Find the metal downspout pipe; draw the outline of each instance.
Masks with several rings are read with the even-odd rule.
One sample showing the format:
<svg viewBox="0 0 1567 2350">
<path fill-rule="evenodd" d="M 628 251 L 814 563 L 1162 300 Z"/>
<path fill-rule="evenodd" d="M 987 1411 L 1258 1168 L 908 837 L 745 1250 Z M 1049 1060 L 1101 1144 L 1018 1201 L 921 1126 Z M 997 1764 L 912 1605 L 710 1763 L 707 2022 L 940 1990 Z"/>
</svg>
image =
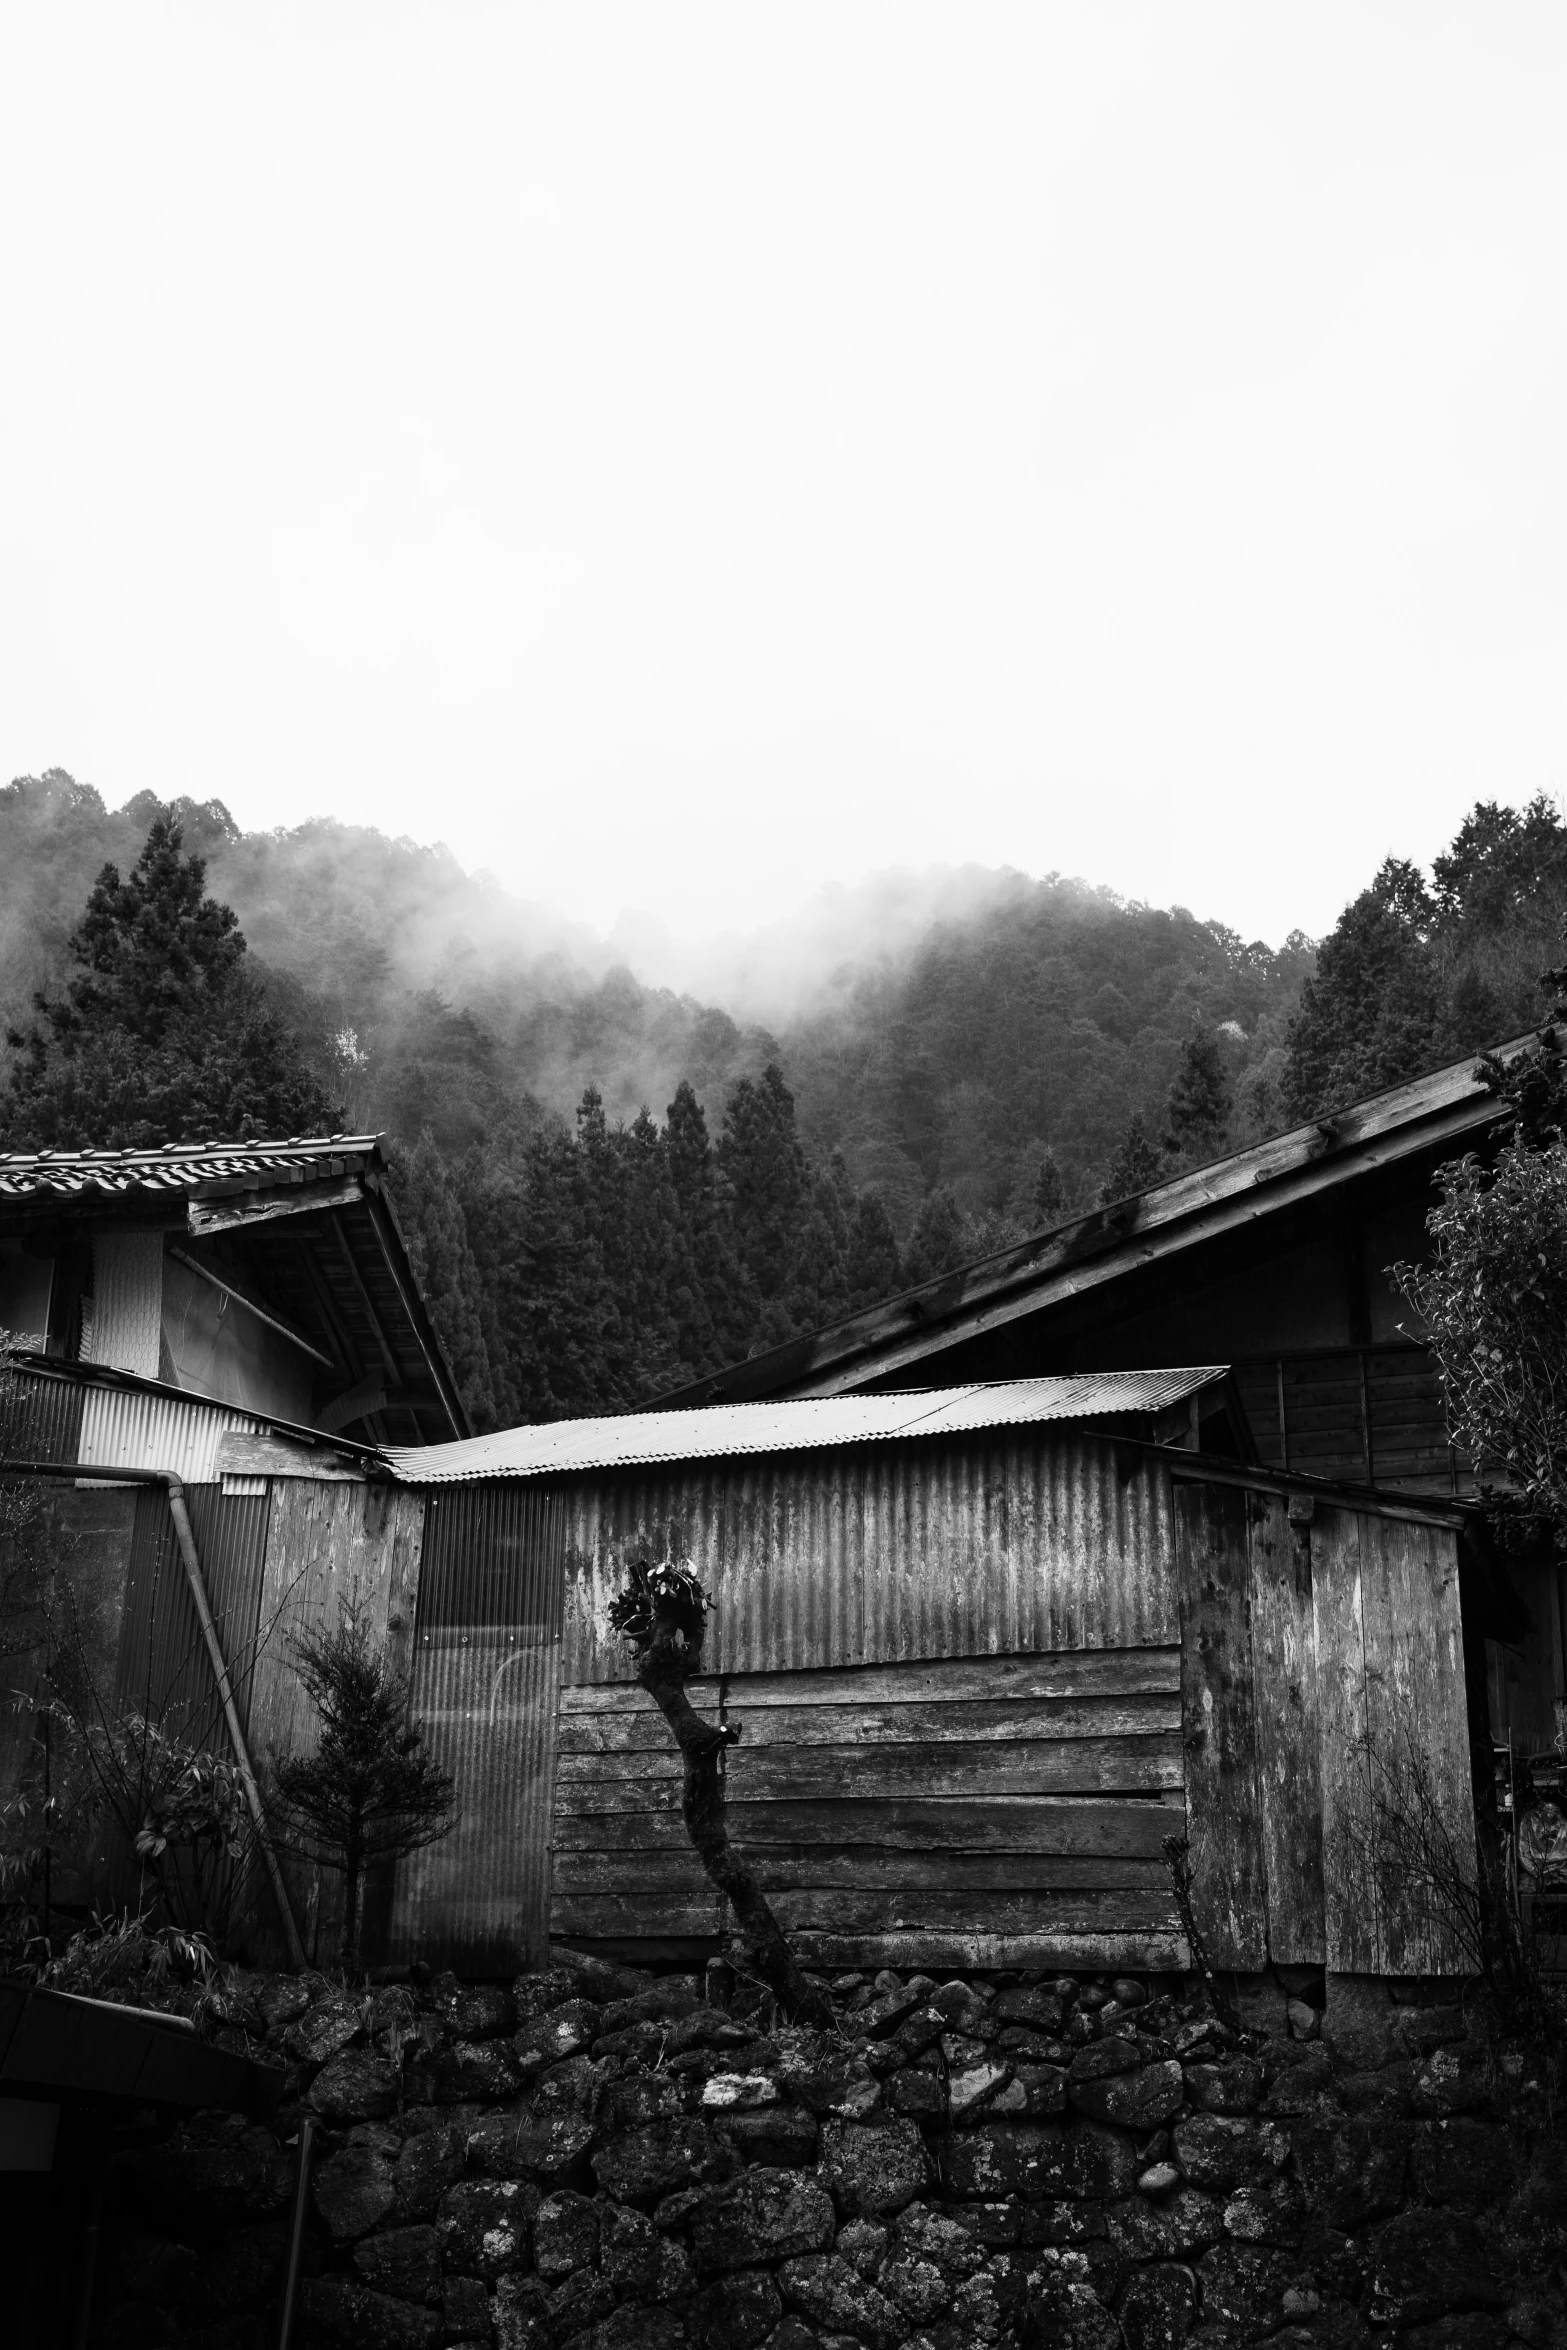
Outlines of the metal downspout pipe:
<svg viewBox="0 0 1567 2350">
<path fill-rule="evenodd" d="M 208 1655 L 215 1675 L 232 1749 L 294 1967 L 301 1972 L 309 1966 L 271 1836 L 210 1604 L 181 1480 L 173 1473 L 115 1467 L 0 1459 L 0 1475 L 23 1475 L 162 1487 L 167 1496 L 181 1557 Z"/>
</svg>

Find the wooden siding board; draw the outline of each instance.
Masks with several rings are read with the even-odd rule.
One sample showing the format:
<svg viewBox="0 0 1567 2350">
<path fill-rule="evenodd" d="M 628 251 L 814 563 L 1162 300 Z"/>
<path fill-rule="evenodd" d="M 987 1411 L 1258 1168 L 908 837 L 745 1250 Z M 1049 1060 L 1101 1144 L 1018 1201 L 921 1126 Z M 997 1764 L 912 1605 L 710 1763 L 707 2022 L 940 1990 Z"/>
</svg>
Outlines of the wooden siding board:
<svg viewBox="0 0 1567 2350">
<path fill-rule="evenodd" d="M 872 1703 L 877 1705 L 920 1704 L 944 1693 L 954 1699 L 1011 1700 L 1180 1693 L 1179 1647 L 1164 1647 L 941 1659 L 822 1670 L 808 1675 L 755 1673 L 743 1677 L 743 1704 L 747 1717 L 758 1708 Z M 635 1682 L 563 1686 L 560 1701 L 562 1717 L 655 1708 Z M 687 1684 L 687 1694 L 698 1709 L 719 1704 L 721 1681 L 706 1674 Z"/>
<path fill-rule="evenodd" d="M 1323 1964 L 1324 1958 L 1320 1743 L 1312 1598 L 1312 1559 L 1310 1525 L 1291 1526 L 1284 1498 L 1255 1492 L 1249 1498 L 1252 1622 L 1258 1762 L 1269 1953 L 1276 1964 Z"/>
<path fill-rule="evenodd" d="M 1127 1866 L 1162 1866 L 1162 1838 L 1177 1830 L 1185 1814 L 1178 1795 L 1170 1799 L 1065 1797 L 911 1798 L 898 1803 L 734 1802 L 726 1807 L 731 1834 L 746 1851 L 760 1854 L 774 1844 L 790 1848 L 848 1845 L 938 1852 L 953 1859 L 965 1854 L 1127 1855 Z M 557 1855 L 570 1851 L 668 1851 L 689 1844 L 677 1804 L 635 1814 L 618 1804 L 609 1808 L 568 1808 L 557 1804 L 555 1831 Z"/>
<path fill-rule="evenodd" d="M 1367 1726 L 1370 1742 L 1379 1910 L 1386 1970 L 1402 1976 L 1463 1972 L 1464 1957 L 1450 1906 L 1433 1893 L 1423 1871 L 1409 1872 L 1407 1842 L 1388 1831 L 1388 1809 L 1405 1817 L 1426 1812 L 1432 1835 L 1446 1837 L 1467 1862 L 1474 1840 L 1454 1538 L 1446 1530 L 1367 1519 L 1363 1537 L 1367 1561 L 1363 1599 Z"/>
<path fill-rule="evenodd" d="M 1182 1481 L 1176 1485 L 1176 1520 L 1180 1545 L 1185 1773 L 1193 1907 L 1213 1964 L 1255 1972 L 1266 1963 L 1266 1875 L 1261 1837 L 1250 1613 L 1247 1499 L 1240 1489 Z"/>
<path fill-rule="evenodd" d="M 394 1662 L 407 1663 L 406 1633 L 416 1606 L 423 1533 L 424 1496 L 412 1490 L 283 1477 L 272 1482 L 261 1598 L 257 1661 L 251 1683 L 249 1737 L 257 1764 L 312 1749 L 317 1735 L 317 1715 L 294 1662 L 293 1642 L 307 1630 L 331 1629 L 345 1604 L 358 1607 L 377 1638 L 388 1639 Z M 342 1887 L 335 1876 L 284 1856 L 283 1866 L 307 1950 L 334 1959 Z M 366 1891 L 367 1928 L 373 1902 L 384 1907 L 379 1886 Z"/>
<path fill-rule="evenodd" d="M 858 1890 L 920 1888 L 948 1891 L 1051 1892 L 1114 1891 L 1168 1898 L 1170 1879 L 1161 1859 L 905 1849 L 758 1844 L 747 1848 L 765 1888 L 835 1887 Z M 672 1881 L 694 1888 L 705 1882 L 697 1856 L 683 1838 L 683 1847 L 666 1841 L 653 1850 L 557 1848 L 553 1880 L 560 1891 L 660 1891 Z"/>
<path fill-rule="evenodd" d="M 749 1733 L 726 1757 L 730 1833 L 753 1858 L 791 1932 L 929 1937 L 933 1963 L 955 1935 L 1020 1940 L 1063 1965 L 1090 1947 L 1105 1965 L 1139 1932 L 1165 1948 L 1178 1929 L 1158 1842 L 1177 1816 L 1160 1794 L 1180 1795 L 1181 1758 L 1176 1650 L 1111 1666 L 1039 1657 L 976 1659 L 757 1677 L 757 1704 L 747 1675 L 707 1678 L 693 1693 Z M 717 1910 L 684 1839 L 679 1758 L 651 1704 L 638 1689 L 561 1690 L 552 1932 L 627 1948 L 718 1931 Z M 896 1695 L 884 1705 L 869 1698 L 890 1684 Z M 1005 1695 L 985 1695 L 987 1673 Z"/>
<path fill-rule="evenodd" d="M 1365 1653 L 1362 1607 L 1365 1566 L 1362 1553 L 1364 1521 L 1360 1513 L 1318 1503 L 1313 1526 L 1313 1617 L 1316 1640 L 1323 1817 L 1324 1926 L 1327 1967 L 1339 1973 L 1385 1973 L 1386 1947 L 1380 1924 L 1369 1773 L 1364 1746 L 1367 1727 Z"/>
<path fill-rule="evenodd" d="M 953 1741 L 1019 1745 L 1100 1737 L 1139 1737 L 1181 1730 L 1179 1697 L 1161 1695 L 1037 1700 L 1031 1705 L 975 1699 L 947 1704 L 847 1704 L 728 1708 L 727 1718 L 741 1729 L 748 1754 L 778 1746 L 903 1746 L 921 1741 Z M 628 1754 L 667 1747 L 670 1734 L 660 1715 L 651 1707 L 646 1714 L 563 1716 L 559 1730 L 559 1755 Z"/>
</svg>

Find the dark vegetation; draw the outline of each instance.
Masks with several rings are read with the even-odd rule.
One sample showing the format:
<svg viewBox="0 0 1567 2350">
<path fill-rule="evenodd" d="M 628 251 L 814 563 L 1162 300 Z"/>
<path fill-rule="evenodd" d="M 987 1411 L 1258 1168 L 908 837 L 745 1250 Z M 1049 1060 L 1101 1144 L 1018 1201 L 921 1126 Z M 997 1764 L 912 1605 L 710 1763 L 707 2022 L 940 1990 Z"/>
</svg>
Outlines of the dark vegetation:
<svg viewBox="0 0 1567 2350">
<path fill-rule="evenodd" d="M 284 1758 L 275 1766 L 270 1810 L 276 1835 L 285 1848 L 340 1875 L 344 1881 L 340 1963 L 349 1977 L 359 1969 L 364 1887 L 369 1873 L 444 1837 L 457 1822 L 453 1781 L 424 1749 L 422 1730 L 410 1719 L 408 1687 L 359 1614 L 345 1606 L 336 1625 L 311 1631 L 294 1643 L 293 1658 L 321 1725 L 314 1753 Z"/>
<path fill-rule="evenodd" d="M 1567 896 L 1567 830 L 1549 804 L 1476 808 L 1430 876 L 1391 859 L 1318 949 L 1298 932 L 1276 951 L 1183 911 L 1132 905 L 1071 879 L 993 875 L 960 914 L 815 978 L 764 1027 L 602 966 L 597 943 L 462 871 L 446 852 L 323 821 L 275 834 L 242 834 L 219 801 L 163 803 L 144 793 L 119 812 L 57 770 L 0 790 L 0 1006 L 21 1036 L 0 1108 L 0 1147 L 349 1126 L 389 1131 L 404 1230 L 477 1425 L 624 1409 L 1053 1223 L 1525 1027 Z"/>
</svg>

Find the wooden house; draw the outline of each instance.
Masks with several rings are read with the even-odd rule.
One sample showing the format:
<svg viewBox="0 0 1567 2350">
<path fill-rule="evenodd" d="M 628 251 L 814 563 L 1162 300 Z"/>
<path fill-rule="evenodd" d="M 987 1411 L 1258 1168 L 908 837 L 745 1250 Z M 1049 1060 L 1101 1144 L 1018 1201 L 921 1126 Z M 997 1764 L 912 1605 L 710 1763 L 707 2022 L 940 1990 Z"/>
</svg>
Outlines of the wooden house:
<svg viewBox="0 0 1567 2350">
<path fill-rule="evenodd" d="M 303 1490 L 318 1491 L 378 1439 L 420 1443 L 469 1433 L 466 1414 L 412 1269 L 386 1188 L 386 1159 L 375 1135 L 271 1143 L 175 1145 L 155 1150 L 0 1155 L 0 1327 L 11 1344 L 0 1385 L 0 1457 L 80 1472 L 43 1485 L 53 1554 L 72 1582 L 75 1621 L 103 1701 L 133 1706 L 200 1740 L 225 1734 L 163 1479 L 180 1480 L 210 1596 L 234 1662 L 243 1721 L 257 1636 L 249 1609 L 263 1558 L 292 1538 L 252 1457 L 282 1441 L 317 1473 Z M 9 1792 L 30 1766 L 37 1659 L 12 1657 L 0 1709 L 0 1792 Z M 110 1855 L 100 1855 L 87 1883 L 70 1886 L 81 1903 L 134 1893 Z"/>
<path fill-rule="evenodd" d="M 695 1701 L 744 1730 L 726 1762 L 730 1818 L 802 1949 L 820 1965 L 1182 1967 L 1190 1960 L 1164 1845 L 1189 1840 L 1197 1915 L 1216 1962 L 1250 1971 L 1270 1960 L 1412 1976 L 1471 1971 L 1451 1921 L 1411 1900 L 1383 1846 L 1377 1790 L 1412 1762 L 1459 1848 L 1473 1848 L 1466 1667 L 1502 1605 L 1464 1505 L 1283 1478 L 1256 1462 L 1226 1373 L 1193 1369 L 1071 1377 L 562 1423 L 390 1455 L 403 1563 L 379 1585 L 396 1638 L 411 1644 L 415 1708 L 465 1807 L 456 1835 L 402 1865 L 385 1923 L 391 1950 L 441 1955 L 469 1972 L 510 1965 L 554 1938 L 624 1956 L 695 1958 L 714 1947 L 726 1920 L 683 1837 L 677 1755 L 607 1615 L 635 1557 L 689 1559 L 716 1602 Z M 292 1606 L 323 1610 L 352 1568 L 324 1547 Z M 251 1702 L 258 1739 L 298 1701 L 264 1663 Z"/>
<path fill-rule="evenodd" d="M 469 1433 L 465 1410 L 414 1278 L 387 1191 L 380 1138 L 373 1135 L 248 1144 L 177 1144 L 158 1149 L 0 1155 L 0 1323 L 37 1375 L 79 1399 L 75 1455 L 89 1462 L 136 1417 L 137 1406 L 107 1397 L 197 1398 L 291 1426 L 356 1433 L 367 1441 L 432 1442 Z M 74 1415 L 63 1391 L 51 1399 L 63 1421 Z"/>
<path fill-rule="evenodd" d="M 1463 1154 L 1492 1155 L 1498 1143 L 1498 1109 L 1468 1057 L 967 1265 L 662 1399 L 673 1406 L 800 1398 L 1069 1372 L 1214 1361 L 1230 1365 L 1262 1460 L 1276 1471 L 1351 1481 L 1382 1491 L 1454 1497 L 1473 1491 L 1472 1468 L 1449 1447 L 1436 1367 L 1389 1268 L 1424 1259 L 1436 1169 Z M 1567 1567 L 1549 1551 L 1510 1565 L 1524 1611 L 1488 1657 L 1492 1734 L 1522 1752 L 1551 1749 L 1567 1684 Z M 1496 1048 L 1504 1058 L 1542 1041 L 1532 1033 Z"/>
</svg>

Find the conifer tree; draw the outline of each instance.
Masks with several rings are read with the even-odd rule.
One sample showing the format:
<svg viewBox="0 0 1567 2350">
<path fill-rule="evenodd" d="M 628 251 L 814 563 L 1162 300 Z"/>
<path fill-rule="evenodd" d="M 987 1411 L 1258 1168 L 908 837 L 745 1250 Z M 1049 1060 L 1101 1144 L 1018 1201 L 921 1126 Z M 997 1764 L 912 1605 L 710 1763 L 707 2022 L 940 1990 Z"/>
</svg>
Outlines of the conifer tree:
<svg viewBox="0 0 1567 2350">
<path fill-rule="evenodd" d="M 1216 1034 L 1201 1025 L 1186 1040 L 1167 1106 L 1164 1145 L 1170 1153 L 1193 1164 L 1220 1156 L 1225 1149 L 1233 1107 L 1233 1089 Z"/>
<path fill-rule="evenodd" d="M 35 993 L 37 1019 L 29 1030 L 7 1032 L 15 1057 L 0 1108 L 0 1141 L 8 1148 L 145 1148 L 176 1140 L 247 1140 L 336 1131 L 341 1119 L 245 965 L 246 946 L 233 911 L 205 895 L 205 860 L 182 856 L 180 824 L 165 812 L 157 816 L 128 880 L 111 864 L 103 866 L 68 948 L 77 970 L 59 994 Z"/>
<path fill-rule="evenodd" d="M 486 1333 L 481 1281 L 458 1188 L 427 1127 L 411 1152 L 393 1147 L 389 1155 L 393 1196 L 409 1259 L 475 1429 L 482 1433 L 516 1418 L 508 1383 L 497 1381 Z"/>
<path fill-rule="evenodd" d="M 1162 1156 L 1148 1135 L 1141 1113 L 1134 1113 L 1127 1126 L 1100 1193 L 1101 1204 L 1108 1205 L 1134 1196 L 1150 1188 L 1160 1180 L 1165 1170 Z"/>
<path fill-rule="evenodd" d="M 1316 974 L 1303 983 L 1299 1009 L 1289 1024 L 1281 1096 L 1285 1115 L 1296 1121 L 1317 1117 L 1363 1095 L 1413 1076 L 1442 1060 L 1445 1040 L 1440 974 L 1430 940 L 1437 909 L 1419 870 L 1404 860 L 1387 859 L 1374 881 L 1346 910 L 1319 950 Z"/>
<path fill-rule="evenodd" d="M 922 1203 L 904 1253 L 903 1279 L 911 1287 L 954 1269 L 971 1254 L 965 1222 L 952 1191 L 945 1186 L 937 1186 Z"/>
<path fill-rule="evenodd" d="M 776 1063 L 768 1063 L 760 1080 L 740 1079 L 730 1099 L 717 1152 L 719 1167 L 726 1184 L 728 1217 L 740 1259 L 764 1307 L 783 1307 L 795 1252 L 797 1225 L 808 1187 L 804 1155 L 796 1135 L 794 1099 Z"/>
<path fill-rule="evenodd" d="M 1065 1180 L 1052 1151 L 1047 1147 L 1040 1160 L 1031 1203 L 1033 1216 L 1039 1226 L 1047 1228 L 1059 1222 L 1066 1213 Z"/>
<path fill-rule="evenodd" d="M 905 1282 L 896 1236 L 885 1204 L 879 1192 L 872 1189 L 857 1195 L 849 1227 L 847 1272 L 848 1311 L 855 1311 L 894 1294 Z"/>
<path fill-rule="evenodd" d="M 272 1811 L 283 1846 L 341 1874 L 345 1883 L 340 1963 L 351 1974 L 359 1967 L 364 1879 L 369 1869 L 440 1840 L 457 1822 L 453 1780 L 424 1749 L 421 1730 L 408 1720 L 408 1686 L 374 1642 L 360 1613 L 346 1606 L 335 1629 L 308 1632 L 293 1645 L 301 1681 L 320 1713 L 321 1729 L 315 1753 L 285 1758 L 275 1767 Z"/>
</svg>

